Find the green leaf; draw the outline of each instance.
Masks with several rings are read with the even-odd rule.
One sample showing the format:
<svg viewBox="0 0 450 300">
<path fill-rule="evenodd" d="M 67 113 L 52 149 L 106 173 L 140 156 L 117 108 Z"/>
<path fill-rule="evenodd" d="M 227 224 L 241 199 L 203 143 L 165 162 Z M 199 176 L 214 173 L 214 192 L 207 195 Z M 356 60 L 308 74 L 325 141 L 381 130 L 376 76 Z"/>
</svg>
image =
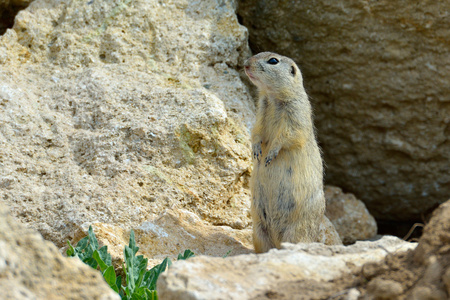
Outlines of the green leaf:
<svg viewBox="0 0 450 300">
<path fill-rule="evenodd" d="M 119 290 L 118 292 L 120 296 L 121 294 L 121 298 L 123 296 L 120 292 L 122 291 L 122 279 L 120 275 L 116 277 L 116 286 L 117 286 Z"/>
<path fill-rule="evenodd" d="M 93 231 L 92 226 L 90 226 L 89 229 L 88 234 L 89 240 L 89 244 L 91 247 L 91 248 L 95 250 L 98 249 L 98 242 Z"/>
<path fill-rule="evenodd" d="M 86 258 L 91 258 L 93 254 L 94 251 L 98 249 L 98 242 L 93 231 L 92 226 L 89 227 L 88 236 L 88 240 L 89 242 L 86 248 L 85 252 Z"/>
<path fill-rule="evenodd" d="M 152 300 L 158 300 L 157 291 L 155 290 L 151 290 L 147 289 L 145 290 L 147 299 Z"/>
<path fill-rule="evenodd" d="M 132 295 L 132 292 L 128 286 L 125 288 L 125 291 L 126 299 L 131 299 Z"/>
<path fill-rule="evenodd" d="M 76 248 L 77 252 L 81 252 L 81 251 L 85 250 L 88 244 L 88 237 L 85 237 L 83 238 L 77 243 Z"/>
<path fill-rule="evenodd" d="M 68 257 L 72 257 L 75 256 L 75 250 L 71 244 L 70 241 L 67 241 L 68 245 L 69 245 L 69 249 L 67 249 L 66 253 Z"/>
<path fill-rule="evenodd" d="M 97 264 L 96 260 L 92 257 L 87 257 L 82 261 L 86 264 L 90 266 L 95 269 L 97 269 L 98 264 Z"/>
<path fill-rule="evenodd" d="M 134 276 L 135 270 L 135 261 L 133 253 L 133 251 L 130 247 L 126 246 L 125 247 L 124 251 L 126 268 L 126 273 L 127 289 L 129 289 L 129 291 L 127 291 L 127 294 L 130 294 L 131 291 L 134 291 L 135 287 L 135 280 Z"/>
<path fill-rule="evenodd" d="M 133 230 L 131 230 L 130 234 L 129 247 L 132 251 L 133 249 L 133 255 L 135 255 L 139 249 L 140 248 L 136 246 L 135 239 L 135 235 Z"/>
<path fill-rule="evenodd" d="M 125 292 L 127 296 L 134 295 L 136 291 L 140 288 L 143 282 L 146 272 L 148 261 L 148 259 L 143 257 L 143 255 L 136 256 L 136 254 L 139 249 L 136 245 L 134 231 L 131 229 L 129 245 L 124 247 L 125 265 L 126 283 L 126 287 Z"/>
<path fill-rule="evenodd" d="M 123 265 L 123 270 L 125 274 L 125 286 L 122 286 L 122 280 L 121 276 L 116 276 L 112 261 L 111 255 L 107 252 L 107 247 L 105 246 L 98 248 L 98 241 L 92 229 L 91 225 L 88 232 L 88 236 L 80 240 L 74 248 L 68 240 L 69 247 L 66 253 L 69 256 L 77 256 L 84 262 L 94 268 L 100 267 L 104 278 L 111 288 L 118 293 L 123 300 L 158 300 L 156 288 L 156 283 L 161 273 L 165 271 L 173 262 L 168 258 L 165 258 L 162 263 L 147 271 L 148 259 L 140 255 L 136 256 L 139 249 L 136 244 L 134 231 L 131 229 L 129 244 L 124 247 L 124 253 L 125 261 Z M 194 256 L 194 253 L 189 249 L 178 255 L 178 260 L 184 260 Z"/>
<path fill-rule="evenodd" d="M 135 289 L 134 293 L 132 295 L 132 299 L 146 299 L 145 294 L 146 294 L 145 292 L 146 288 L 145 287 L 141 287 L 136 289 Z"/>
<path fill-rule="evenodd" d="M 119 291 L 118 287 L 116 283 L 116 275 L 113 266 L 108 266 L 103 274 L 103 278 L 104 276 L 105 280 L 109 285 L 112 289 L 118 293 Z"/>
<path fill-rule="evenodd" d="M 112 259 L 111 255 L 107 252 L 107 247 L 106 245 L 102 247 L 98 250 L 98 251 L 101 258 L 107 266 L 111 266 L 112 264 Z"/>
<path fill-rule="evenodd" d="M 139 288 L 140 286 L 141 288 L 141 284 L 144 278 L 145 273 L 147 272 L 146 267 L 144 268 L 140 268 L 139 271 L 140 269 L 139 275 L 135 283 L 135 286 Z"/>
<path fill-rule="evenodd" d="M 151 280 L 149 283 L 148 288 L 151 290 L 156 290 L 156 283 L 158 279 L 160 274 L 166 270 L 167 266 L 169 266 L 171 265 L 171 261 L 169 258 L 165 258 L 162 263 L 154 267 L 149 271 L 152 272 L 153 272 Z"/>
<path fill-rule="evenodd" d="M 95 250 L 93 253 L 93 257 L 97 263 L 100 268 L 100 269 L 103 273 L 108 267 L 101 257 L 98 250 Z"/>
<path fill-rule="evenodd" d="M 184 251 L 183 255 L 181 254 L 178 255 L 177 260 L 185 260 L 191 257 L 194 257 L 195 255 L 193 251 L 192 253 L 192 251 L 188 249 Z"/>
</svg>

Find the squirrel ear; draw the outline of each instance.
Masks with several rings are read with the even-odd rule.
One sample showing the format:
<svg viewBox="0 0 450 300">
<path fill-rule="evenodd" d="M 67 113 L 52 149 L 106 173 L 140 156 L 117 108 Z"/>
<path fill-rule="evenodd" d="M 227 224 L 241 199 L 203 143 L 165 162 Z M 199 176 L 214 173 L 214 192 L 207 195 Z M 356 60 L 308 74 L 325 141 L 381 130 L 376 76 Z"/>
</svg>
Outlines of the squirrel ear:
<svg viewBox="0 0 450 300">
<path fill-rule="evenodd" d="M 296 73 L 295 67 L 293 66 L 291 66 L 291 73 L 294 77 Z"/>
</svg>

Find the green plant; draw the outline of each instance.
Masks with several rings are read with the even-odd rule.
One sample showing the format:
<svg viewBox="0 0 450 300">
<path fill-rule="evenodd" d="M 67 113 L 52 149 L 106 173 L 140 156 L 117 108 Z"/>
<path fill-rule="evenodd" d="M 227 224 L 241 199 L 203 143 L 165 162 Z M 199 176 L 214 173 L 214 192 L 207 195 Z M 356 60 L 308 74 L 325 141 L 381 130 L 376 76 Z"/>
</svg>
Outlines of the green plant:
<svg viewBox="0 0 450 300">
<path fill-rule="evenodd" d="M 225 258 L 229 256 L 229 254 L 233 251 L 231 249 L 227 251 L 227 253 L 222 257 Z"/>
<path fill-rule="evenodd" d="M 161 264 L 157 265 L 151 269 L 147 270 L 148 259 L 141 255 L 135 256 L 139 249 L 136 245 L 134 231 L 131 229 L 129 244 L 125 246 L 124 252 L 125 262 L 123 268 L 125 273 L 126 285 L 122 287 L 122 280 L 121 276 L 117 276 L 111 262 L 111 256 L 107 251 L 107 245 L 98 249 L 98 242 L 90 225 L 88 236 L 80 240 L 74 248 L 68 240 L 69 249 L 67 251 L 67 256 L 76 256 L 94 269 L 100 269 L 105 280 L 113 290 L 120 294 L 122 299 L 133 300 L 158 300 L 156 288 L 156 284 L 160 274 L 166 270 L 172 263 L 169 258 L 165 258 Z M 177 260 L 184 260 L 195 255 L 191 250 L 185 250 L 183 254 L 179 254 Z"/>
</svg>

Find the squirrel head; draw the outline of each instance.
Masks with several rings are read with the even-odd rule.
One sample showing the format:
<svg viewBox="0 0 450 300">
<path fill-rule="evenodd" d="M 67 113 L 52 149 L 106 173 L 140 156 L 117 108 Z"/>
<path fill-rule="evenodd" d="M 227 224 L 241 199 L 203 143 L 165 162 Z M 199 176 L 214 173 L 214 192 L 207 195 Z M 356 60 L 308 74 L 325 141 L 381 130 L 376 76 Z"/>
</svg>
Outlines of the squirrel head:
<svg viewBox="0 0 450 300">
<path fill-rule="evenodd" d="M 298 67 L 292 59 L 281 55 L 270 52 L 263 52 L 251 57 L 245 61 L 244 66 L 246 74 L 249 78 L 258 88 L 260 92 L 277 95 L 284 95 L 289 96 L 290 94 L 294 95 L 299 92 L 304 91 L 302 75 Z"/>
</svg>

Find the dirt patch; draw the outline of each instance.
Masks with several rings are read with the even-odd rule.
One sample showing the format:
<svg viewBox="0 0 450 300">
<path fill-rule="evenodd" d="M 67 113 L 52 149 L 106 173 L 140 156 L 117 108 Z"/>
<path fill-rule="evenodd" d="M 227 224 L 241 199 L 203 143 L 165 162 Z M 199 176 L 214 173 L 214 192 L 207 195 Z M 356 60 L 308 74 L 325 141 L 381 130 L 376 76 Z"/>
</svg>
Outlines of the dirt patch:
<svg viewBox="0 0 450 300">
<path fill-rule="evenodd" d="M 361 282 L 366 282 L 360 286 L 361 293 L 368 299 L 444 299 L 448 299 L 450 295 L 450 284 L 449 280 L 450 270 L 450 201 L 447 201 L 438 208 L 434 213 L 430 221 L 424 228 L 424 233 L 420 239 L 418 247 L 414 250 L 399 254 L 389 254 L 384 261 L 374 264 L 368 264 L 364 265 L 361 275 Z"/>
</svg>

